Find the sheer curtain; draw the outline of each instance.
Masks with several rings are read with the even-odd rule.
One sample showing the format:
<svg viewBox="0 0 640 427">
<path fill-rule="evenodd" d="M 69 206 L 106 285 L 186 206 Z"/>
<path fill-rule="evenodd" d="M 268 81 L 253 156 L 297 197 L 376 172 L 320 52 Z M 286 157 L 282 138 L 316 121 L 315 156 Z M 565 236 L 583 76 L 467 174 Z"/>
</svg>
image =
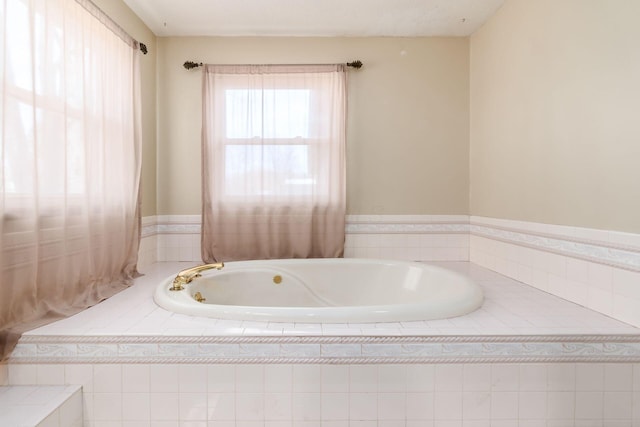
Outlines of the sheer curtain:
<svg viewBox="0 0 640 427">
<path fill-rule="evenodd" d="M 343 255 L 345 216 L 345 150 L 346 72 L 344 65 L 291 66 L 279 65 L 216 66 L 206 65 L 203 76 L 203 212 L 202 253 L 204 262 L 251 259 L 338 257 Z"/>
<path fill-rule="evenodd" d="M 0 357 L 6 356 L 19 334 L 29 328 L 78 311 L 99 301 L 123 288 L 136 273 L 137 248 L 139 243 L 140 105 L 137 44 L 89 1 L 63 0 L 5 0 L 0 3 L 0 56 L 2 60 L 0 74 Z"/>
</svg>

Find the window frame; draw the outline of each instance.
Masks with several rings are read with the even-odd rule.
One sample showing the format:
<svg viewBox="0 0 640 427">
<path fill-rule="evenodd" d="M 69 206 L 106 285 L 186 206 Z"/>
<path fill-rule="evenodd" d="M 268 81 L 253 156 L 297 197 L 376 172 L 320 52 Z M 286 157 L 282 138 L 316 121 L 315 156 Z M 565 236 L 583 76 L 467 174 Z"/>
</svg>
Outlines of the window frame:
<svg viewBox="0 0 640 427">
<path fill-rule="evenodd" d="M 330 203 L 329 184 L 324 184 L 318 178 L 317 161 L 313 161 L 314 157 L 322 156 L 323 147 L 326 155 L 329 149 L 327 137 L 318 136 L 322 131 L 322 124 L 320 120 L 313 120 L 317 115 L 318 107 L 321 96 L 315 95 L 315 89 L 301 85 L 294 87 L 283 87 L 277 86 L 262 90 L 309 90 L 308 129 L 308 135 L 315 135 L 306 137 L 298 136 L 289 138 L 283 137 L 270 137 L 258 136 L 241 138 L 228 136 L 227 125 L 229 111 L 226 94 L 227 90 L 253 90 L 248 87 L 235 84 L 229 84 L 217 91 L 215 101 L 218 106 L 222 106 L 218 124 L 221 128 L 222 137 L 216 154 L 221 160 L 218 165 L 223 169 L 217 175 L 224 178 L 217 183 L 219 197 L 223 203 L 252 205 L 256 203 L 264 203 L 277 204 L 279 199 L 286 198 L 288 204 L 299 202 L 306 203 L 309 198 L 319 199 L 323 202 Z M 257 194 L 229 194 L 226 179 L 229 165 L 227 161 L 227 147 L 234 146 L 253 146 L 302 146 L 307 147 L 308 154 L 307 165 L 309 169 L 308 178 L 315 181 L 310 190 L 302 194 L 281 193 L 272 194 L 261 192 Z M 257 172 L 264 174 L 264 164 Z"/>
</svg>

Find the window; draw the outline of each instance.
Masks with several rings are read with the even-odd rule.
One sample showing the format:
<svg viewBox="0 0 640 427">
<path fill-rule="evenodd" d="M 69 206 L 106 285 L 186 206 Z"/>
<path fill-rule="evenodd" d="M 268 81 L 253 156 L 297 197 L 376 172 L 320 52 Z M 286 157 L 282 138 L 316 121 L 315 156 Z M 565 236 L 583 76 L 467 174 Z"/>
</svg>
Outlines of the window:
<svg viewBox="0 0 640 427">
<path fill-rule="evenodd" d="M 8 0 L 6 4 L 6 15 L 12 18 L 6 20 L 5 38 L 6 60 L 4 95 L 5 119 L 10 124 L 5 127 L 5 140 L 1 163 L 4 167 L 1 191 L 8 195 L 23 195 L 32 194 L 37 184 L 39 193 L 49 196 L 84 193 L 84 184 L 83 109 L 82 47 L 79 40 L 64 36 L 62 21 L 46 20 L 46 9 L 30 9 L 29 2 L 22 0 Z M 66 24 L 71 32 L 78 23 L 70 19 Z M 47 136 L 38 142 L 36 132 Z M 31 161 L 36 153 L 40 153 L 36 164 Z M 47 174 L 36 173 L 37 169 L 47 169 Z"/>
<path fill-rule="evenodd" d="M 137 43 L 88 0 L 5 0 L 0 2 L 0 52 L 3 62 L 0 72 L 0 291 L 0 341 L 41 323 L 94 304 L 120 289 L 135 276 L 139 235 L 140 132 L 139 110 L 140 100 Z M 9 342 L 0 352 L 12 349 Z"/>
<path fill-rule="evenodd" d="M 328 199 L 329 186 L 327 182 L 326 169 L 330 147 L 330 118 L 326 117 L 327 111 L 322 111 L 328 103 L 327 87 L 297 75 L 285 77 L 278 74 L 263 76 L 258 83 L 250 79 L 244 83 L 236 76 L 226 76 L 218 83 L 222 90 L 215 95 L 222 112 L 219 122 L 223 130 L 220 134 L 221 144 L 219 155 L 224 159 L 217 164 L 223 171 L 219 195 L 229 201 L 249 201 L 275 199 L 283 197 L 318 197 Z"/>
<path fill-rule="evenodd" d="M 310 137 L 311 89 L 227 89 L 225 93 L 224 195 L 228 197 L 249 196 L 262 196 L 266 197 L 284 195 L 304 196 L 313 192 L 316 183 L 315 172 L 311 166 L 311 156 L 319 155 Z M 262 185 L 251 185 L 259 181 Z"/>
<path fill-rule="evenodd" d="M 203 217 L 203 259 L 246 259 L 303 256 L 337 256 L 342 253 L 344 234 L 345 182 L 344 184 L 346 80 L 343 66 L 209 66 L 205 66 L 203 142 Z M 322 237 L 327 222 L 331 222 L 332 232 Z M 297 240 L 290 245 L 282 244 L 291 236 Z"/>
<path fill-rule="evenodd" d="M 92 4 L 87 2 L 8 0 L 0 4 L 0 18 L 7 24 L 2 35 L 5 59 L 0 113 L 3 117 L 0 157 L 0 190 L 4 196 L 3 217 L 9 219 L 24 216 L 26 211 L 31 210 L 36 198 L 40 213 L 47 216 L 79 214 L 89 209 L 106 212 L 111 208 L 119 210 L 125 196 L 120 190 L 135 180 L 135 167 L 129 156 L 134 155 L 135 145 L 130 142 L 133 137 L 134 85 L 132 74 L 135 50 L 131 40 L 125 40 L 108 26 L 104 18 L 101 23 L 91 14 Z"/>
</svg>

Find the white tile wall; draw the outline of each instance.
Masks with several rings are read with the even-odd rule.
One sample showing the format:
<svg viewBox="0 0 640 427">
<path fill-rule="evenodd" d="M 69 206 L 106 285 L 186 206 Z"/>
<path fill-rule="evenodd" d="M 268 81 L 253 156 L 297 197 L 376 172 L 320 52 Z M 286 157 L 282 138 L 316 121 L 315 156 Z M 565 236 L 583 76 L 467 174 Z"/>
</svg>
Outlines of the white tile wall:
<svg viewBox="0 0 640 427">
<path fill-rule="evenodd" d="M 640 326 L 640 254 L 640 235 L 636 234 L 525 222 L 455 215 L 350 215 L 347 219 L 345 257 L 379 258 L 420 261 L 471 261 L 527 284 L 636 326 Z M 144 272 L 153 262 L 180 261 L 200 264 L 200 217 L 196 215 L 143 217 L 143 236 L 140 247 L 139 269 Z M 475 226 L 494 231 L 497 236 L 506 234 L 517 240 L 512 242 L 468 231 Z M 547 247 L 540 247 L 540 241 L 547 241 Z M 535 239 L 537 247 L 531 244 Z"/>
<path fill-rule="evenodd" d="M 141 238 L 140 245 L 138 253 L 138 267 L 139 271 L 144 271 L 150 266 L 158 261 L 158 249 L 157 251 L 158 243 L 158 235 L 150 235 L 148 236 L 144 236 Z"/>
<path fill-rule="evenodd" d="M 507 241 L 485 234 L 471 234 L 470 239 L 470 261 L 527 284 L 635 326 L 640 326 L 640 269 L 636 265 L 640 259 L 640 246 L 636 246 L 639 240 L 630 234 L 528 223 L 472 217 L 472 224 L 481 224 L 486 230 L 496 226 L 498 231 L 506 229 L 514 231 L 522 238 L 522 242 Z M 527 232 L 544 233 L 530 236 L 531 242 L 541 236 L 554 236 L 548 248 L 534 247 L 527 243 Z M 586 239 L 590 242 L 587 253 L 574 248 L 584 246 L 584 241 L 571 239 Z M 624 257 L 616 253 L 617 247 L 624 248 Z"/>
<path fill-rule="evenodd" d="M 351 365 L 147 365 L 52 365 L 43 370 L 37 365 L 9 365 L 9 379 L 12 384 L 20 383 L 50 369 L 58 370 L 66 383 L 82 385 L 85 426 L 120 425 L 228 426 L 359 425 L 396 426 L 453 425 L 471 426 L 480 425 L 558 425 L 640 426 L 640 364 L 559 364 Z"/>
<path fill-rule="evenodd" d="M 347 219 L 345 257 L 379 258 L 420 261 L 471 261 L 525 283 L 634 325 L 640 325 L 640 311 L 636 309 L 640 303 L 640 235 L 636 234 L 525 222 L 455 215 L 350 215 Z M 200 217 L 196 215 L 143 217 L 143 237 L 141 242 L 139 268 L 143 272 L 154 262 L 175 261 L 200 263 Z M 471 231 L 474 226 L 495 232 L 493 237 Z M 505 235 L 515 240 L 506 241 L 496 237 Z"/>
<path fill-rule="evenodd" d="M 165 426 L 267 427 L 318 426 L 326 427 L 525 426 L 640 426 L 640 364 L 565 363 L 559 364 L 516 363 L 512 364 L 304 365 L 178 365 L 145 364 L 125 365 L 10 365 L 7 374 L 10 384 L 35 384 L 62 381 L 66 384 L 82 384 L 85 392 L 84 403 L 86 426 Z M 633 269 L 635 258 L 612 259 L 621 253 L 605 249 L 599 261 L 597 250 L 584 258 L 468 233 L 469 217 L 379 217 L 362 216 L 349 218 L 358 227 L 347 228 L 346 256 L 426 260 L 468 260 L 515 279 L 625 321 L 640 326 L 640 274 Z M 146 219 L 141 248 L 141 266 L 164 260 L 200 262 L 199 216 L 160 216 Z M 601 243 L 634 250 L 640 247 L 639 235 L 483 218 L 482 225 L 590 242 L 598 251 Z M 556 327 L 557 320 L 531 306 L 528 315 L 526 304 L 503 281 L 489 289 L 512 301 L 493 328 L 507 327 L 523 332 Z M 343 334 L 350 329 L 298 325 L 277 325 L 283 333 Z M 445 333 L 475 327 L 473 320 L 461 318 L 430 325 Z M 516 304 L 533 325 L 514 315 L 508 318 L 508 308 Z M 412 327 L 406 324 L 379 331 L 382 335 Z M 376 328 L 365 324 L 359 332 L 376 336 Z M 484 327 L 494 318 L 481 312 Z M 611 259 L 632 266 L 626 269 L 610 263 Z M 587 317 L 581 317 L 575 327 L 583 327 Z M 242 324 L 242 331 L 252 330 L 251 325 Z M 564 318 L 563 327 L 571 327 Z"/>
<path fill-rule="evenodd" d="M 348 215 L 347 220 L 345 246 L 345 257 L 370 258 L 382 258 L 415 261 L 467 261 L 469 244 L 468 233 L 468 216 L 458 215 Z"/>
<path fill-rule="evenodd" d="M 380 216 L 352 215 L 347 217 L 347 225 L 345 241 L 345 257 L 378 258 L 417 261 L 469 261 L 468 217 L 460 215 L 389 215 Z M 139 254 L 139 269 L 143 271 L 154 262 L 181 261 L 197 263 L 201 262 L 200 247 L 200 217 L 192 215 L 149 216 L 143 219 L 143 231 Z"/>
<path fill-rule="evenodd" d="M 0 386 L 3 386 L 8 384 L 8 366 L 6 362 L 0 362 Z"/>
<path fill-rule="evenodd" d="M 414 261 L 468 261 L 469 236 L 465 234 L 347 234 L 345 240 L 345 258 L 375 258 Z"/>
<path fill-rule="evenodd" d="M 8 386 L 0 387 L 0 426 L 7 427 L 82 427 L 83 418 L 82 392 L 80 386 Z"/>
<path fill-rule="evenodd" d="M 140 271 L 144 271 L 147 267 L 156 262 L 171 261 L 185 261 L 197 263 L 201 263 L 200 248 L 200 215 L 159 215 L 142 218 L 142 237 L 140 246 L 138 267 Z"/>
</svg>

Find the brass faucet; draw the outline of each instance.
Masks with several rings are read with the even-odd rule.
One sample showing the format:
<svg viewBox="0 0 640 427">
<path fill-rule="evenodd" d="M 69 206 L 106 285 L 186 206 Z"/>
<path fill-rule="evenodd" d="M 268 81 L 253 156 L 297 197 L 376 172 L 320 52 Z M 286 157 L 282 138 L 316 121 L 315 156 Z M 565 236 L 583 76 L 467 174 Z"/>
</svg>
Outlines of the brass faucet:
<svg viewBox="0 0 640 427">
<path fill-rule="evenodd" d="M 218 263 L 207 264 L 199 266 L 186 269 L 179 272 L 175 278 L 172 285 L 168 290 L 175 291 L 179 291 L 184 289 L 184 285 L 188 284 L 194 279 L 201 276 L 200 272 L 203 271 L 213 269 L 221 270 L 224 266 L 223 261 Z"/>
</svg>

